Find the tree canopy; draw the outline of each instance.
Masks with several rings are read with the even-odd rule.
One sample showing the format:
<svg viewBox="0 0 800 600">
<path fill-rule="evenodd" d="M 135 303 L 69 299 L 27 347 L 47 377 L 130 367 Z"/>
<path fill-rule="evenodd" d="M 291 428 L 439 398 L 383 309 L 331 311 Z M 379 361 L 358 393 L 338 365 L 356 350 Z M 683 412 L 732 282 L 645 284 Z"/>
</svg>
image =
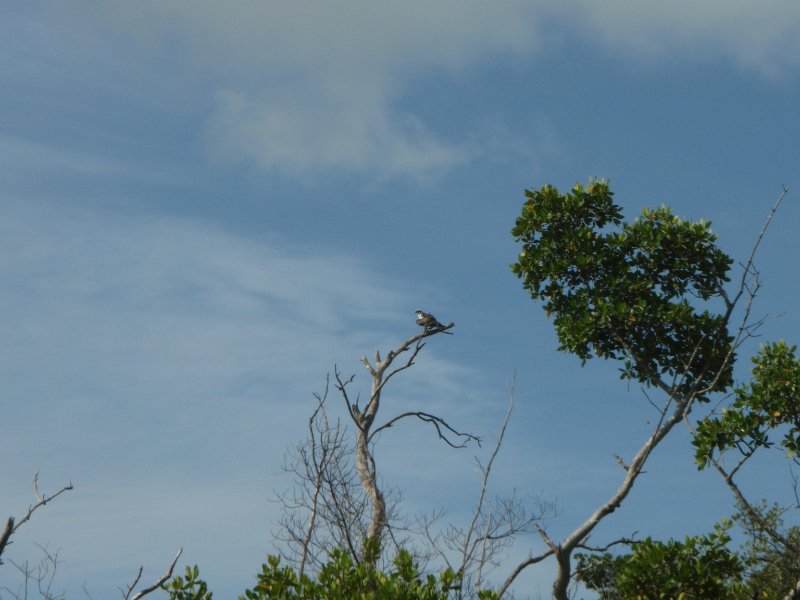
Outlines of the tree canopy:
<svg viewBox="0 0 800 600">
<path fill-rule="evenodd" d="M 512 268 L 532 297 L 541 301 L 548 316 L 552 315 L 562 350 L 570 352 L 585 361 L 595 356 L 626 361 L 621 375 L 651 385 L 661 377 L 681 379 L 677 392 L 704 391 L 696 397 L 703 401 L 709 393 L 731 385 L 731 339 L 727 327 L 727 313 L 719 314 L 693 306 L 698 302 L 723 297 L 732 259 L 716 246 L 716 236 L 710 231 L 710 223 L 703 221 L 695 223 L 677 218 L 667 206 L 643 211 L 642 216 L 630 223 L 623 221 L 621 208 L 613 202 L 613 195 L 606 180 L 593 180 L 586 186 L 577 183 L 566 195 L 549 185 L 525 192 L 526 201 L 511 233 L 524 246 Z"/>
</svg>

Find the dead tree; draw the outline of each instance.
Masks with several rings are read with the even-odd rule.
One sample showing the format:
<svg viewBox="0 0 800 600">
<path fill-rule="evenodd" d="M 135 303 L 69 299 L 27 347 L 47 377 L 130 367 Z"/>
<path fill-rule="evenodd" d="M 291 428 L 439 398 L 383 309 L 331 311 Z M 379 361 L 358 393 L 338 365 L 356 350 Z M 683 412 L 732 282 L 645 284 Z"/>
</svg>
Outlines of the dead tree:
<svg viewBox="0 0 800 600">
<path fill-rule="evenodd" d="M 397 374 L 413 366 L 416 357 L 425 345 L 423 340 L 428 337 L 446 332 L 455 325 L 451 324 L 434 327 L 425 327 L 423 331 L 403 342 L 381 359 L 380 351 L 376 351 L 372 362 L 364 355 L 361 360 L 371 378 L 371 391 L 367 403 L 361 409 L 358 399 L 351 401 L 346 388 L 352 379 L 345 381 L 336 373 L 337 388 L 344 400 L 349 414 L 356 428 L 355 454 L 357 471 L 361 485 L 370 501 L 371 515 L 365 539 L 365 547 L 379 548 L 388 525 L 386 500 L 378 484 L 377 471 L 371 447 L 376 435 L 406 418 L 417 418 L 434 426 L 440 439 L 452 447 L 463 447 L 472 441 L 479 443 L 479 439 L 474 435 L 457 431 L 444 418 L 422 411 L 408 411 L 395 416 L 380 425 L 374 426 L 380 409 L 382 393 L 387 383 Z M 368 553 L 365 558 L 373 562 L 378 558 Z M 399 366 L 394 366 L 395 360 L 402 357 Z"/>
<path fill-rule="evenodd" d="M 425 339 L 438 334 L 448 334 L 454 323 L 445 325 L 427 326 L 382 357 L 380 351 L 376 351 L 372 362 L 364 356 L 361 360 L 371 377 L 370 395 L 363 406 L 357 394 L 354 400 L 350 392 L 355 376 L 345 378 L 338 369 L 334 369 L 333 386 L 344 402 L 352 429 L 329 417 L 327 411 L 328 386 L 327 381 L 324 393 L 315 395 L 317 405 L 308 423 L 307 439 L 293 450 L 284 469 L 294 475 L 297 483 L 289 492 L 279 495 L 278 500 L 284 507 L 279 533 L 275 536 L 288 547 L 281 551 L 283 556 L 298 565 L 301 572 L 310 566 L 319 567 L 333 548 L 345 549 L 357 564 L 365 560 L 374 564 L 380 557 L 380 550 L 388 537 L 398 546 L 404 542 L 393 537 L 398 517 L 399 494 L 381 487 L 372 449 L 377 435 L 389 429 L 402 420 L 413 417 L 433 426 L 439 438 L 451 447 L 460 448 L 472 442 L 480 443 L 477 436 L 456 430 L 442 417 L 423 411 L 406 411 L 378 423 L 382 396 L 388 382 L 397 374 L 412 367 L 425 344 Z"/>
<path fill-rule="evenodd" d="M 314 394 L 317 405 L 308 420 L 308 436 L 288 452 L 283 467 L 284 472 L 293 477 L 291 489 L 277 495 L 277 500 L 282 507 L 279 529 L 273 536 L 282 543 L 278 551 L 285 560 L 296 565 L 300 576 L 308 569 L 318 570 L 324 563 L 329 553 L 336 548 L 344 549 L 357 564 L 361 558 L 361 541 L 366 535 L 367 526 L 364 516 L 368 508 L 368 501 L 359 483 L 354 460 L 354 451 L 348 431 L 340 419 L 331 419 L 328 414 L 329 377 L 321 394 Z"/>
</svg>

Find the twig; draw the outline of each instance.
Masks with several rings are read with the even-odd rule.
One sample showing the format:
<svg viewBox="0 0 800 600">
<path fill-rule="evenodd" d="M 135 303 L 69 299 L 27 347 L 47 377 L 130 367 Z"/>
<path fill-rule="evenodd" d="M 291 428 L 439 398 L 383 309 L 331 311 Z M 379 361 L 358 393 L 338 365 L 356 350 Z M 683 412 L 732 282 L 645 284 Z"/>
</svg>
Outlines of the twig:
<svg viewBox="0 0 800 600">
<path fill-rule="evenodd" d="M 486 465 L 482 470 L 481 488 L 478 500 L 474 511 L 472 520 L 466 534 L 464 542 L 462 564 L 461 569 L 463 570 L 467 563 L 472 559 L 471 552 L 467 551 L 468 545 L 475 530 L 488 490 L 488 483 L 494 462 L 500 450 L 514 406 L 514 397 L 515 375 L 514 375 L 509 393 L 509 401 L 507 411 L 499 431 L 497 441 L 493 451 Z M 484 543 L 488 537 L 489 525 L 487 521 L 487 532 L 484 537 Z M 480 581 L 480 575 L 482 564 L 479 566 L 478 585 Z M 483 552 L 485 552 L 485 542 L 484 544 Z"/>
<path fill-rule="evenodd" d="M 74 489 L 71 482 L 62 488 L 56 493 L 49 496 L 40 493 L 38 487 L 38 471 L 34 477 L 34 493 L 37 499 L 36 503 L 30 506 L 27 512 L 17 523 L 12 531 L 13 534 L 22 525 L 28 521 L 36 510 L 67 491 L 70 491 Z"/>
<path fill-rule="evenodd" d="M 139 600 L 145 596 L 161 588 L 162 585 L 171 577 L 177 562 L 182 554 L 184 548 L 180 548 L 171 563 L 165 574 L 161 577 L 152 585 L 143 589 L 133 596 L 130 600 Z M 140 567 L 137 575 L 133 583 L 129 587 L 127 592 L 124 597 L 125 600 L 128 600 L 133 589 L 137 584 L 141 577 L 142 573 L 142 567 Z"/>
</svg>

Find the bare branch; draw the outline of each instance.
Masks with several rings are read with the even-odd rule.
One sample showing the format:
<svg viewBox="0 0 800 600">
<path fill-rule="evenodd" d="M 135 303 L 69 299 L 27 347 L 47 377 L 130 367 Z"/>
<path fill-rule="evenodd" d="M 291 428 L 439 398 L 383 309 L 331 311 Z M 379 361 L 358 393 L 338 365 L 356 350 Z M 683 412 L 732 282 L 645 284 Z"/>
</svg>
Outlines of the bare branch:
<svg viewBox="0 0 800 600">
<path fill-rule="evenodd" d="M 495 446 L 486 465 L 482 470 L 481 488 L 472 519 L 465 536 L 462 554 L 462 562 L 459 572 L 463 572 L 464 568 L 472 559 L 472 552 L 468 550 L 482 510 L 488 490 L 488 484 L 494 462 L 502 445 L 510 418 L 514 407 L 514 396 L 515 374 L 509 392 L 509 399 L 508 408 L 500 428 Z M 480 560 L 477 586 L 479 586 L 481 572 L 486 556 L 486 546 L 484 542 L 482 550 L 482 560 Z M 491 530 L 491 521 L 489 517 L 486 524 L 483 541 L 487 541 Z"/>
<path fill-rule="evenodd" d="M 519 564 L 509 576 L 498 591 L 498 597 L 502 597 L 517 577 L 527 568 L 542 561 L 555 553 L 555 550 L 551 548 L 546 552 L 529 558 Z"/>
<path fill-rule="evenodd" d="M 17 563 L 12 560 L 8 560 L 19 572 L 23 578 L 16 592 L 7 586 L 0 587 L 0 591 L 6 591 L 16 600 L 26 600 L 29 596 L 29 588 L 34 584 L 39 597 L 43 600 L 63 600 L 65 596 L 63 592 L 54 595 L 52 589 L 58 568 L 62 561 L 59 558 L 59 551 L 52 552 L 45 546 L 36 544 L 44 556 L 33 566 L 26 561 L 22 563 Z"/>
<path fill-rule="evenodd" d="M 373 430 L 368 439 L 369 443 L 380 432 L 391 427 L 396 423 L 401 420 L 408 417 L 416 417 L 425 422 L 430 423 L 436 428 L 439 438 L 453 448 L 463 448 L 471 441 L 475 442 L 480 446 L 480 438 L 472 434 L 457 431 L 442 418 L 422 411 L 408 411 L 393 418 L 386 423 Z M 442 432 L 443 428 L 457 437 L 465 439 L 460 443 L 454 443 Z"/>
<path fill-rule="evenodd" d="M 171 578 L 175 567 L 183 551 L 183 547 L 178 551 L 165 574 L 161 577 L 152 585 L 143 589 L 130 598 L 130 595 L 141 578 L 143 568 L 141 566 L 133 583 L 128 588 L 127 592 L 124 596 L 124 600 L 139 600 L 145 596 L 161 588 L 164 583 Z"/>
<path fill-rule="evenodd" d="M 62 494 L 66 492 L 74 489 L 71 482 L 62 488 L 56 493 L 49 496 L 41 494 L 38 488 L 38 471 L 34 477 L 34 492 L 37 499 L 36 503 L 30 506 L 26 514 L 17 522 L 12 531 L 13 534 L 20 526 L 29 521 L 33 513 L 38 509 Z"/>
<path fill-rule="evenodd" d="M 134 589 L 138 584 L 141 578 L 143 571 L 143 566 L 140 566 L 136 575 L 132 583 L 125 589 L 119 588 L 123 596 L 123 600 L 129 600 L 130 596 Z"/>
<path fill-rule="evenodd" d="M 729 305 L 729 311 L 735 306 L 747 287 L 747 277 L 753 264 L 756 253 L 779 207 L 788 194 L 789 188 L 784 186 L 781 193 L 773 204 L 767 217 L 756 239 L 744 268 L 739 288 L 736 295 Z"/>
<path fill-rule="evenodd" d="M 577 545 L 576 548 L 578 548 L 593 552 L 606 552 L 608 549 L 617 545 L 633 545 L 639 543 L 634 538 L 636 531 L 630 538 L 621 538 L 613 541 L 601 547 L 593 547 L 582 543 Z"/>
<path fill-rule="evenodd" d="M 28 510 L 24 516 L 15 524 L 15 517 L 9 517 L 0 537 L 0 557 L 2 557 L 3 552 L 10 541 L 11 536 L 25 523 L 29 521 L 34 512 L 38 509 L 67 491 L 73 490 L 73 486 L 71 482 L 52 495 L 48 496 L 40 492 L 38 485 L 38 479 L 39 475 L 38 472 L 34 475 L 33 482 L 34 497 L 36 498 L 36 503 L 29 506 Z"/>
<path fill-rule="evenodd" d="M 327 398 L 329 387 L 329 376 L 326 376 L 325 388 L 322 396 L 315 394 L 318 404 L 308 421 L 309 439 L 311 450 L 311 458 L 314 471 L 313 489 L 308 526 L 303 541 L 301 559 L 298 573 L 299 577 L 303 576 L 311 542 L 318 514 L 319 496 L 322 490 L 324 474 L 329 458 L 330 445 L 323 442 L 319 450 L 323 456 L 317 457 L 318 444 L 315 427 L 316 418 L 321 414 L 325 429 L 323 435 L 327 434 L 330 430 L 324 410 L 324 404 Z"/>
</svg>

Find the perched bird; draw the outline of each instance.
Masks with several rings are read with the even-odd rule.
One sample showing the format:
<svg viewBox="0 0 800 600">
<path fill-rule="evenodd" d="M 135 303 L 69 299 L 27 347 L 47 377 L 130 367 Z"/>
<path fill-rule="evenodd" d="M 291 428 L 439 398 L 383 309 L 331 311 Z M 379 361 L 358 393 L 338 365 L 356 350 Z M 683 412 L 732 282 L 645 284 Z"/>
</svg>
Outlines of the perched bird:
<svg viewBox="0 0 800 600">
<path fill-rule="evenodd" d="M 421 326 L 427 329 L 438 328 L 443 328 L 444 326 L 432 315 L 424 312 L 418 309 L 416 313 L 417 318 L 416 323 Z"/>
</svg>

